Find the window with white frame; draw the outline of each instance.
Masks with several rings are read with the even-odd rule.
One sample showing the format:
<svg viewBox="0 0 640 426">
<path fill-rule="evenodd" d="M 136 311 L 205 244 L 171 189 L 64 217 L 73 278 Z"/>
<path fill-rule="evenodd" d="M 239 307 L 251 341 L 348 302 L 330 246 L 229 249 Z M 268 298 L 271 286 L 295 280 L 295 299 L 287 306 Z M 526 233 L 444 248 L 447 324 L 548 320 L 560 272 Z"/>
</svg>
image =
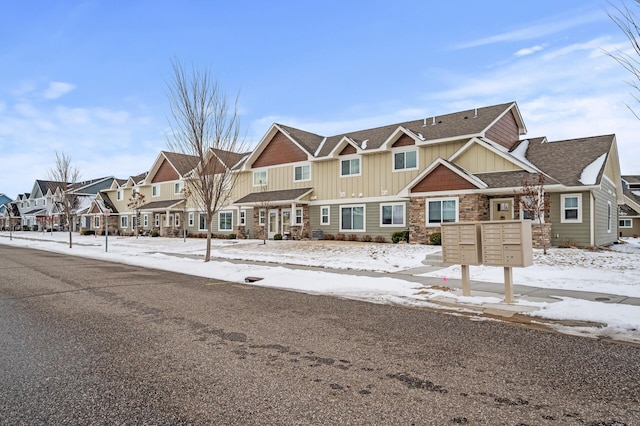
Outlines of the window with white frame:
<svg viewBox="0 0 640 426">
<path fill-rule="evenodd" d="M 100 226 L 100 216 L 96 215 L 95 217 L 94 215 L 94 228 L 99 228 Z"/>
<path fill-rule="evenodd" d="M 246 224 L 246 210 L 242 209 L 244 210 L 240 210 L 239 215 L 239 225 L 241 226 L 245 226 Z"/>
<path fill-rule="evenodd" d="M 192 227 L 194 226 L 195 216 L 193 212 L 189 212 L 188 217 L 188 224 L 191 228 Z"/>
<path fill-rule="evenodd" d="M 121 190 L 117 190 L 117 200 L 123 200 L 123 191 Z"/>
<path fill-rule="evenodd" d="M 160 185 L 152 185 L 152 195 L 153 197 L 157 197 L 160 196 Z"/>
<path fill-rule="evenodd" d="M 43 199 L 43 206 L 46 206 L 47 204 L 47 199 L 45 199 L 47 198 Z"/>
<path fill-rule="evenodd" d="M 520 200 L 520 215 L 521 219 L 526 220 L 536 220 L 535 216 L 532 211 L 535 210 L 535 201 L 533 197 L 527 196 L 522 196 Z"/>
<path fill-rule="evenodd" d="M 268 181 L 267 180 L 268 176 L 267 175 L 267 170 L 260 170 L 258 171 L 254 171 L 253 174 L 253 186 L 263 186 L 267 185 Z"/>
<path fill-rule="evenodd" d="M 154 225 L 155 227 L 159 227 L 160 225 L 160 214 L 155 214 L 154 219 Z"/>
<path fill-rule="evenodd" d="M 360 175 L 361 171 L 360 170 L 360 157 L 354 158 L 341 159 L 341 167 L 340 174 L 342 177 L 349 176 L 355 176 Z"/>
<path fill-rule="evenodd" d="M 259 226 L 265 226 L 266 222 L 266 210 L 264 209 L 260 209 L 259 212 Z"/>
<path fill-rule="evenodd" d="M 121 228 L 125 229 L 128 228 L 128 216 L 121 216 L 120 219 L 121 224 Z"/>
<path fill-rule="evenodd" d="M 183 189 L 183 183 L 181 182 L 177 182 L 175 183 L 174 184 L 174 194 L 181 194 Z"/>
<path fill-rule="evenodd" d="M 207 230 L 207 226 L 208 224 L 207 219 L 207 215 L 203 213 L 200 213 L 199 216 L 199 230 Z"/>
<path fill-rule="evenodd" d="M 405 203 L 398 203 L 396 204 L 383 204 L 380 206 L 381 212 L 381 219 L 380 226 L 405 226 Z"/>
<path fill-rule="evenodd" d="M 37 206 L 38 205 L 38 201 L 37 198 L 34 202 L 34 206 Z"/>
<path fill-rule="evenodd" d="M 137 220 L 136 216 L 132 216 L 132 221 L 131 219 L 132 225 L 132 229 L 136 229 L 137 225 Z"/>
<path fill-rule="evenodd" d="M 294 223 L 297 225 L 301 225 L 303 222 L 303 209 L 301 208 L 296 208 L 295 211 Z"/>
<path fill-rule="evenodd" d="M 294 169 L 294 181 L 298 182 L 301 181 L 306 181 L 310 180 L 311 168 L 309 164 L 304 164 L 306 165 L 295 166 Z"/>
<path fill-rule="evenodd" d="M 619 227 L 622 228 L 632 228 L 633 226 L 633 220 L 629 218 L 625 219 L 620 219 L 619 222 Z"/>
<path fill-rule="evenodd" d="M 393 171 L 408 170 L 417 169 L 417 150 L 409 150 L 407 151 L 394 152 L 393 157 Z"/>
<path fill-rule="evenodd" d="M 365 205 L 352 205 L 350 206 L 340 206 L 340 231 L 365 231 Z"/>
<path fill-rule="evenodd" d="M 582 223 L 582 198 L 581 194 L 561 194 L 561 223 Z"/>
<path fill-rule="evenodd" d="M 224 212 L 219 212 L 218 225 L 218 230 L 221 231 L 228 231 L 233 229 L 232 218 L 233 216 L 231 211 L 222 211 Z"/>
<path fill-rule="evenodd" d="M 149 218 L 147 214 L 143 215 L 143 225 L 144 227 L 148 227 L 149 225 Z"/>
<path fill-rule="evenodd" d="M 330 206 L 321 206 L 320 209 L 320 224 L 323 225 L 330 225 Z"/>
<path fill-rule="evenodd" d="M 437 226 L 442 223 L 457 222 L 458 214 L 458 198 L 447 198 L 445 199 L 429 199 L 426 203 L 426 226 Z"/>
<path fill-rule="evenodd" d="M 611 202 L 608 201 L 607 204 L 607 232 L 610 233 L 611 233 L 612 227 L 612 209 Z"/>
<path fill-rule="evenodd" d="M 174 224 L 177 228 L 178 227 L 180 226 L 180 222 L 181 216 L 180 218 L 180 213 L 175 213 L 174 218 Z"/>
</svg>

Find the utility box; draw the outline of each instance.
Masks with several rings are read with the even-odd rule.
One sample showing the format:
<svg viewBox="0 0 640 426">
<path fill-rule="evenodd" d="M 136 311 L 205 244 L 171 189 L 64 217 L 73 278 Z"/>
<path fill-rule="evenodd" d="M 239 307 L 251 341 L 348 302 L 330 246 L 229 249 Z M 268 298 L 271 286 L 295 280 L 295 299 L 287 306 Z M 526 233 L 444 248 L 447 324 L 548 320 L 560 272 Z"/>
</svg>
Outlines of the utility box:
<svg viewBox="0 0 640 426">
<path fill-rule="evenodd" d="M 481 232 L 480 223 L 443 223 L 441 226 L 441 235 L 443 264 L 478 265 L 482 264 L 481 243 Z"/>
<path fill-rule="evenodd" d="M 512 221 L 493 221 L 481 223 L 482 251 L 482 263 L 488 266 L 521 267 L 531 266 L 533 263 L 532 236 L 531 221 L 510 220 Z"/>
</svg>

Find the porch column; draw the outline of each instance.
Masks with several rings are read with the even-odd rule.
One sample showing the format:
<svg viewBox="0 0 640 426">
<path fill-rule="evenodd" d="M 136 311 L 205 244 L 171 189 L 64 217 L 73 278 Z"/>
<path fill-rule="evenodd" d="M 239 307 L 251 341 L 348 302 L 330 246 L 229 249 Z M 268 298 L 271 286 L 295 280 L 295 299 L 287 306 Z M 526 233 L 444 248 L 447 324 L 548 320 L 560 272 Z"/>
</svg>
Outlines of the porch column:
<svg viewBox="0 0 640 426">
<path fill-rule="evenodd" d="M 291 207 L 290 222 L 290 226 L 294 226 L 296 225 L 295 221 L 296 207 L 296 203 L 294 202 L 292 202 Z"/>
</svg>

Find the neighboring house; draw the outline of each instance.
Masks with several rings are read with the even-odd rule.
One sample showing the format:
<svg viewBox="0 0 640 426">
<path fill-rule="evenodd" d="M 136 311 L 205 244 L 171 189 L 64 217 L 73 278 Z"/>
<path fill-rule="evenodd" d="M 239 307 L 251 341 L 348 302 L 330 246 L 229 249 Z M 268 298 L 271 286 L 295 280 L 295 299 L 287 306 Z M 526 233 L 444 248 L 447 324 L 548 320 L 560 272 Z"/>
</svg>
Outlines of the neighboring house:
<svg viewBox="0 0 640 426">
<path fill-rule="evenodd" d="M 624 198 L 624 205 L 620 206 L 619 213 L 619 235 L 622 237 L 636 237 L 640 236 L 640 176 L 634 175 L 626 175 L 622 177 L 622 182 Z"/>
<path fill-rule="evenodd" d="M 22 194 L 19 198 L 20 215 L 23 228 L 31 230 L 37 230 L 49 227 L 60 227 L 59 207 L 56 201 L 62 192 L 66 191 L 69 183 L 44 180 L 36 180 L 30 193 Z"/>
<path fill-rule="evenodd" d="M 427 243 L 430 235 L 440 231 L 440 224 L 446 222 L 526 218 L 519 206 L 523 181 L 535 183 L 540 172 L 545 176 L 545 191 L 551 207 L 545 214 L 542 232 L 555 245 L 569 242 L 584 246 L 612 244 L 617 238 L 617 206 L 622 203 L 618 154 L 614 135 L 550 142 L 545 138 L 523 139 L 526 129 L 516 103 L 502 104 L 327 137 L 274 123 L 243 165 L 233 208 L 254 206 L 253 227 L 266 230 L 270 238 L 277 233 L 290 235 L 295 238 L 310 236 L 314 231 L 360 239 L 379 236 L 389 240 L 394 231 L 409 230 L 411 243 Z"/>
<path fill-rule="evenodd" d="M 17 213 L 17 208 L 14 203 L 12 203 L 13 200 L 4 194 L 0 192 L 0 229 L 3 230 L 9 229 L 11 225 L 12 219 L 15 214 L 13 213 Z"/>
</svg>

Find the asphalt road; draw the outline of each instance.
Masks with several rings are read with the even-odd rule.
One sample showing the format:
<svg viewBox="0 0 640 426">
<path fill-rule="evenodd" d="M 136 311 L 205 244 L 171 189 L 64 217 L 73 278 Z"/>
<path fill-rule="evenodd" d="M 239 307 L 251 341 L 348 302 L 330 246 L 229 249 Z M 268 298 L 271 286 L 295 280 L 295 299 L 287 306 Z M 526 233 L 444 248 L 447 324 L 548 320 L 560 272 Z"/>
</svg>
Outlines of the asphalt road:
<svg viewBox="0 0 640 426">
<path fill-rule="evenodd" d="M 640 425 L 640 347 L 556 334 L 493 321 L 473 321 L 468 318 L 421 309 L 373 304 L 230 283 L 130 266 L 0 245 L 0 424 L 238 424 L 356 424 L 433 425 L 459 424 L 510 425 Z"/>
</svg>

